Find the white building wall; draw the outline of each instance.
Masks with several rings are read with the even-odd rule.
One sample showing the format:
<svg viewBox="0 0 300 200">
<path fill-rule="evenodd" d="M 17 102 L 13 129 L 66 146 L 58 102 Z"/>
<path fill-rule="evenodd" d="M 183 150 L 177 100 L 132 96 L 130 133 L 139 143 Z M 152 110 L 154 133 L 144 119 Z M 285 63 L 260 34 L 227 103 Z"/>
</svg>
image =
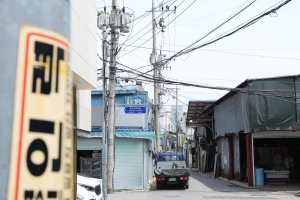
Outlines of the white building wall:
<svg viewBox="0 0 300 200">
<path fill-rule="evenodd" d="M 160 114 L 164 116 L 165 117 L 160 117 L 160 127 L 161 133 L 168 130 L 169 123 L 170 125 L 170 131 L 175 132 L 176 132 L 176 116 L 175 105 L 164 105 L 160 111 Z M 188 108 L 188 106 L 186 105 L 178 105 L 178 110 L 179 110 L 183 111 L 178 115 L 178 120 L 180 120 L 184 112 L 187 112 Z"/>
<path fill-rule="evenodd" d="M 83 130 L 87 131 L 91 131 L 91 91 L 89 90 L 78 90 L 77 93 L 77 128 Z"/>
<path fill-rule="evenodd" d="M 71 47 L 70 51 L 71 55 L 71 60 L 70 60 L 73 73 L 73 83 L 77 90 L 77 128 L 86 131 L 91 131 L 91 97 L 90 90 L 97 88 L 97 18 L 97 4 L 96 0 L 71 0 Z"/>
</svg>

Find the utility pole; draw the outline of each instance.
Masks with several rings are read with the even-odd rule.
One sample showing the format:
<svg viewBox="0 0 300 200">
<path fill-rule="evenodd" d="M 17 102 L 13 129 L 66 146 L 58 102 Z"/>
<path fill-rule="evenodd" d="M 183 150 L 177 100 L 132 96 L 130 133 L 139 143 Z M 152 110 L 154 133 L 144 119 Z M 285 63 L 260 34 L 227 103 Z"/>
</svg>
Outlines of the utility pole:
<svg viewBox="0 0 300 200">
<path fill-rule="evenodd" d="M 118 31 L 117 33 L 117 29 L 115 26 L 111 26 L 111 41 L 112 47 L 110 53 L 110 65 L 109 70 L 110 68 L 109 83 L 109 92 L 108 113 L 108 136 L 107 141 L 108 145 L 107 152 L 107 192 L 108 194 L 112 194 L 114 190 L 113 177 L 114 173 L 115 157 L 115 125 L 114 127 L 115 121 L 114 122 L 115 114 L 115 89 L 116 83 L 115 85 L 116 61 L 116 57 L 117 37 Z M 117 4 L 116 0 L 112 0 L 112 9 L 111 14 L 117 14 Z"/>
<path fill-rule="evenodd" d="M 103 48 L 102 50 L 103 54 L 102 59 L 103 57 L 102 77 L 102 97 L 103 113 L 102 118 L 103 116 L 102 131 L 102 187 L 104 200 L 107 200 L 107 153 L 107 137 L 106 132 L 107 134 L 106 127 L 106 110 L 107 106 L 106 95 L 106 61 L 107 63 L 106 48 L 107 43 L 106 38 L 107 37 L 106 30 L 106 25 L 103 25 L 102 27 L 103 33 L 102 37 L 103 43 Z"/>
<path fill-rule="evenodd" d="M 159 106 L 158 83 L 157 81 L 158 77 L 158 71 L 156 61 L 156 27 L 154 5 L 154 0 L 152 0 L 152 25 L 153 43 L 153 49 L 151 57 L 153 58 L 154 57 L 153 67 L 154 71 L 153 78 L 154 76 L 154 109 L 155 113 L 154 117 L 155 119 L 155 124 L 156 142 L 156 148 L 157 154 L 160 150 L 160 139 L 159 112 Z"/>
<path fill-rule="evenodd" d="M 178 149 L 179 145 L 178 136 L 178 130 L 179 132 L 178 127 L 178 89 L 176 84 L 176 151 L 178 151 L 179 147 Z"/>
</svg>

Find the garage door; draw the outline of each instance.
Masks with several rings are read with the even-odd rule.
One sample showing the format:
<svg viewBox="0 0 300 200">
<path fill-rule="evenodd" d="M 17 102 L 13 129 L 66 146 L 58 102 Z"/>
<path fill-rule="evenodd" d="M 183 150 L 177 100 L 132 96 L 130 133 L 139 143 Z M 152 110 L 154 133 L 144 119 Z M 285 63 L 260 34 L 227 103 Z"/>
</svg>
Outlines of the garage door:
<svg viewBox="0 0 300 200">
<path fill-rule="evenodd" d="M 143 139 L 121 139 L 117 138 L 115 141 L 115 156 L 116 154 L 115 162 L 114 185 L 114 190 L 125 189 L 132 189 L 139 188 L 143 187 L 143 170 L 144 166 L 143 151 Z"/>
</svg>

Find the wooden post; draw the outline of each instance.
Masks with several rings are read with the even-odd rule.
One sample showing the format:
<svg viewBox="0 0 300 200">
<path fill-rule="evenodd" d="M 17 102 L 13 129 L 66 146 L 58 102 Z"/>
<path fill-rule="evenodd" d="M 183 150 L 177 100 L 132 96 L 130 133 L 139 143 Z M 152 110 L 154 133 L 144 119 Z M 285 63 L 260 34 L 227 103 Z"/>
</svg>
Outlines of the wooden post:
<svg viewBox="0 0 300 200">
<path fill-rule="evenodd" d="M 228 179 L 231 180 L 233 179 L 233 136 L 231 135 L 232 136 L 228 136 L 228 148 L 229 158 L 228 156 L 229 160 L 229 168 L 228 175 Z"/>
<path fill-rule="evenodd" d="M 253 167 L 252 146 L 252 133 L 247 133 L 246 136 L 246 140 L 247 156 L 247 168 L 248 182 L 248 186 L 252 186 L 254 185 L 253 180 Z"/>
</svg>

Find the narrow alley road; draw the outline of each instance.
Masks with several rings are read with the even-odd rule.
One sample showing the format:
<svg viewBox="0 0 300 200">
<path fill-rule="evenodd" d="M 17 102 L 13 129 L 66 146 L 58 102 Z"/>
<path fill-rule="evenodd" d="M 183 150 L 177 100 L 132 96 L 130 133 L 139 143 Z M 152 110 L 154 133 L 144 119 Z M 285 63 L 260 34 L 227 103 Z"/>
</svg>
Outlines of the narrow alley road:
<svg viewBox="0 0 300 200">
<path fill-rule="evenodd" d="M 182 199 L 192 199 L 215 200 L 233 199 L 250 200 L 300 200 L 300 196 L 295 195 L 281 192 L 265 192 L 254 189 L 246 189 L 229 184 L 218 179 L 214 179 L 203 176 L 195 172 L 191 172 L 191 175 L 189 185 L 189 189 L 167 188 L 160 190 L 152 190 L 154 191 L 145 190 L 127 191 L 117 192 L 114 194 L 108 195 L 108 200 L 120 200 L 118 199 L 127 200 L 149 200 L 151 199 L 156 200 L 173 199 L 177 200 Z"/>
</svg>

